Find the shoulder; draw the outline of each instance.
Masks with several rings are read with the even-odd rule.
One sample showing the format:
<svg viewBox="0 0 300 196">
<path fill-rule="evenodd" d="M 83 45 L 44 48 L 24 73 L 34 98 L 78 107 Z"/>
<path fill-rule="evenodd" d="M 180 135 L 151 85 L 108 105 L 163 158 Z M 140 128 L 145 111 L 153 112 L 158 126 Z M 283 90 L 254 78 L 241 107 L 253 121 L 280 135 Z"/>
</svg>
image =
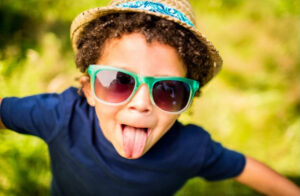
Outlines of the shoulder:
<svg viewBox="0 0 300 196">
<path fill-rule="evenodd" d="M 74 87 L 70 87 L 68 88 L 62 92 L 63 93 L 57 94 L 57 95 L 62 97 L 65 102 L 78 100 L 83 98 L 83 96 L 78 93 L 78 89 Z"/>
<path fill-rule="evenodd" d="M 59 101 L 62 108 L 64 108 L 65 112 L 66 118 L 67 121 L 74 117 L 78 115 L 83 117 L 88 115 L 89 111 L 90 113 L 92 109 L 87 102 L 85 96 L 78 93 L 78 89 L 74 87 L 70 87 L 57 96 L 59 96 Z"/>
<path fill-rule="evenodd" d="M 54 112 L 57 120 L 55 121 L 59 126 L 59 130 L 56 135 L 51 141 L 56 144 L 62 141 L 61 139 L 66 139 L 74 136 L 80 132 L 80 130 L 84 130 L 89 123 L 82 123 L 85 122 L 89 122 L 93 121 L 94 111 L 93 107 L 88 104 L 86 99 L 84 95 L 82 95 L 78 92 L 78 88 L 71 87 L 60 93 L 48 94 L 41 95 L 45 97 L 44 99 L 49 99 L 48 103 L 53 102 L 51 111 Z"/>
<path fill-rule="evenodd" d="M 166 153 L 170 155 L 173 159 L 174 157 L 173 164 L 180 164 L 177 166 L 184 168 L 184 170 L 189 169 L 193 170 L 199 167 L 203 161 L 204 157 L 209 146 L 212 141 L 210 135 L 206 130 L 199 126 L 190 124 L 184 125 L 176 121 L 173 126 L 162 139 L 161 143 L 160 150 L 165 149 Z"/>
<path fill-rule="evenodd" d="M 87 102 L 83 94 L 82 96 L 78 91 L 78 88 L 73 87 L 69 87 L 69 88 L 62 92 L 63 93 L 55 94 L 44 94 L 45 98 L 46 97 L 54 98 L 60 106 L 66 109 L 71 109 L 77 106 L 77 108 L 84 107 L 87 105 Z"/>
<path fill-rule="evenodd" d="M 57 114 L 66 115 L 70 114 L 75 112 L 74 107 L 78 105 L 79 106 L 83 106 L 86 102 L 86 98 L 78 93 L 78 89 L 74 87 L 70 87 L 60 93 L 47 93 L 35 95 L 28 97 L 25 98 L 24 103 L 29 102 L 27 103 L 31 103 L 38 109 L 36 110 L 45 111 L 56 111 Z M 77 107 L 77 109 L 79 108 L 81 107 Z"/>
<path fill-rule="evenodd" d="M 178 150 L 183 149 L 191 148 L 195 149 L 199 147 L 203 147 L 206 143 L 210 141 L 210 135 L 206 130 L 199 126 L 191 124 L 185 125 L 181 124 L 180 122 L 176 121 L 169 131 L 167 132 L 165 136 L 163 136 L 159 142 L 162 146 L 165 145 L 169 148 L 178 148 Z"/>
<path fill-rule="evenodd" d="M 180 142 L 181 142 L 186 145 L 188 144 L 188 146 L 193 146 L 195 145 L 203 147 L 205 145 L 211 140 L 210 134 L 203 128 L 199 126 L 191 124 L 183 125 L 180 123 L 174 126 L 177 126 L 178 133 L 180 138 Z"/>
</svg>

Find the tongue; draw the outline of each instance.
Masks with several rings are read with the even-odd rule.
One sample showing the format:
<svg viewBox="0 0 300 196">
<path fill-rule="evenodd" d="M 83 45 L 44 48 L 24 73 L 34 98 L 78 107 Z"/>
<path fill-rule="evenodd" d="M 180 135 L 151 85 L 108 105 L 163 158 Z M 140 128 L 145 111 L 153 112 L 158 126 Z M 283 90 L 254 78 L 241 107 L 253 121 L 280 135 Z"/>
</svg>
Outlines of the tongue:
<svg viewBox="0 0 300 196">
<path fill-rule="evenodd" d="M 146 142 L 147 138 L 147 134 L 145 130 L 144 132 L 144 129 L 132 127 L 130 126 L 125 126 L 123 130 L 123 145 L 126 156 L 126 157 L 131 158 L 137 158 L 141 156 L 143 152 Z"/>
</svg>

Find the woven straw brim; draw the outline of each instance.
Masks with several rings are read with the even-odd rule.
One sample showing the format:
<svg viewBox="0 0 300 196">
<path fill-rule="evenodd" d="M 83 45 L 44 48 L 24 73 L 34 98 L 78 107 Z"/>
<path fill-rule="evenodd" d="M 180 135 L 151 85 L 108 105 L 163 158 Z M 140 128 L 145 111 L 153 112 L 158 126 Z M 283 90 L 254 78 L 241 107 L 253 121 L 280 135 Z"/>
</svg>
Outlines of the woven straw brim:
<svg viewBox="0 0 300 196">
<path fill-rule="evenodd" d="M 209 40 L 199 31 L 194 27 L 188 25 L 180 20 L 167 15 L 149 11 L 130 8 L 125 8 L 110 6 L 102 7 L 90 9 L 83 12 L 76 17 L 73 21 L 71 26 L 70 35 L 71 39 L 72 47 L 76 55 L 77 52 L 77 42 L 84 28 L 87 24 L 93 20 L 106 15 L 115 13 L 136 12 L 145 13 L 157 16 L 175 22 L 180 25 L 189 30 L 205 45 L 207 46 L 208 52 L 209 57 L 211 66 L 213 66 L 213 72 L 208 75 L 206 79 L 199 85 L 203 86 L 215 76 L 220 70 L 222 66 L 222 59 L 218 52 Z"/>
</svg>

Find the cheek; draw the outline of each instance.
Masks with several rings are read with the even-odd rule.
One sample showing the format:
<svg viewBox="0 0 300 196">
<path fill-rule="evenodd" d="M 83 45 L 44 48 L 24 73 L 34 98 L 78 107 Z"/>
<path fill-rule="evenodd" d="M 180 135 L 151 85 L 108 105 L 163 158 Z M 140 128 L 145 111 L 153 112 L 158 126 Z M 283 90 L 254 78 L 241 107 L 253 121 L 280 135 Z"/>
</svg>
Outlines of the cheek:
<svg viewBox="0 0 300 196">
<path fill-rule="evenodd" d="M 162 122 L 164 125 L 164 127 L 168 129 L 171 128 L 172 124 L 173 125 L 177 118 L 177 114 L 176 116 L 174 115 L 170 116 L 168 116 L 164 118 L 162 117 L 161 116 Z"/>
<path fill-rule="evenodd" d="M 169 114 L 162 111 L 163 112 L 160 112 L 159 118 L 161 122 L 162 123 L 163 123 L 165 127 L 168 127 L 173 125 L 173 124 L 179 116 L 179 114 Z"/>
<path fill-rule="evenodd" d="M 99 123 L 101 129 L 103 133 L 108 140 L 111 140 L 111 136 L 113 133 L 114 132 L 110 130 L 114 130 L 116 125 L 116 117 L 120 109 L 118 107 L 114 106 L 110 106 L 99 103 L 96 103 L 95 107 L 96 113 Z"/>
<path fill-rule="evenodd" d="M 172 126 L 179 116 L 179 115 L 163 114 L 161 116 L 160 114 L 158 120 L 159 118 L 158 128 L 159 130 L 157 134 L 158 138 L 156 139 L 158 139 L 164 135 Z"/>
<path fill-rule="evenodd" d="M 98 101 L 95 105 L 96 115 L 97 113 L 98 120 L 102 122 L 103 121 L 111 119 L 112 121 L 112 117 L 113 117 L 117 114 L 119 110 L 118 107 L 114 106 L 111 106 L 99 103 Z"/>
</svg>

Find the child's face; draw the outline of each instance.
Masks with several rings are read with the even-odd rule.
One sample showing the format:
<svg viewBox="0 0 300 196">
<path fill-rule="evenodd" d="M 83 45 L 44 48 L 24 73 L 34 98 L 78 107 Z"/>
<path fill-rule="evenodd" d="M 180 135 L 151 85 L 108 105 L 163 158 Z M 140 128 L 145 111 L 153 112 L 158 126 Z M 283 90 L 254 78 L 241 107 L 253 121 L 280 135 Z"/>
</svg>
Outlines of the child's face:
<svg viewBox="0 0 300 196">
<path fill-rule="evenodd" d="M 177 114 L 172 114 L 162 111 L 151 103 L 148 86 L 146 84 L 142 84 L 130 101 L 123 105 L 113 106 L 104 104 L 97 101 L 91 92 L 90 85 L 87 88 L 89 93 L 84 92 L 90 104 L 95 107 L 100 126 L 106 139 L 110 141 L 118 153 L 123 157 L 130 159 L 139 158 L 149 150 L 171 127 L 179 115 Z M 175 76 L 184 77 L 186 74 L 186 69 L 182 61 L 177 54 L 175 49 L 167 45 L 157 42 L 147 43 L 143 35 L 138 33 L 131 34 L 122 36 L 121 39 L 113 39 L 106 42 L 101 58 L 96 63 L 100 65 L 108 65 L 123 69 L 146 76 Z"/>
</svg>

